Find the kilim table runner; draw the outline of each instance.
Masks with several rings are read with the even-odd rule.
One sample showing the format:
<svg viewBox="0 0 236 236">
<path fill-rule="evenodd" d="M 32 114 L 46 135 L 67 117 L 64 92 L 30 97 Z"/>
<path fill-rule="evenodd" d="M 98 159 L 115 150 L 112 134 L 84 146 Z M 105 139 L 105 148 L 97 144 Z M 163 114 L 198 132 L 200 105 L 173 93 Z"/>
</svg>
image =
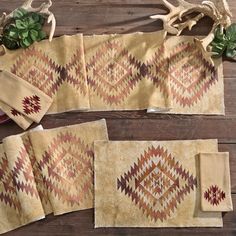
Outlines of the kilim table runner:
<svg viewBox="0 0 236 236">
<path fill-rule="evenodd" d="M 63 36 L 55 39 L 50 43 L 46 41 L 36 43 L 27 49 L 12 51 L 7 50 L 6 54 L 0 57 L 1 69 L 12 73 L 32 84 L 54 100 L 47 113 L 56 113 L 76 110 L 85 111 L 137 110 L 147 109 L 148 112 L 163 112 L 179 114 L 211 114 L 224 115 L 224 89 L 222 64 L 220 60 L 212 64 L 211 60 L 202 51 L 192 37 L 183 36 L 164 39 L 164 31 L 150 33 L 142 33 L 84 36 L 80 34 L 72 36 Z M 12 116 L 17 116 L 14 110 Z"/>
<path fill-rule="evenodd" d="M 205 212 L 201 211 L 199 176 L 198 154 L 202 152 L 218 152 L 218 147 L 217 140 L 197 140 L 195 141 L 165 141 L 159 142 L 153 141 L 103 141 L 95 142 L 95 227 L 222 227 L 223 223 L 221 213 L 213 212 Z"/>
<path fill-rule="evenodd" d="M 94 205 L 93 168 L 94 154 L 93 142 L 96 140 L 108 140 L 107 128 L 105 120 L 99 120 L 82 124 L 49 130 L 38 130 L 30 131 L 21 135 L 11 136 L 3 140 L 3 144 L 0 145 L 0 234 L 41 219 L 51 213 L 57 215 L 79 210 L 92 208 Z"/>
</svg>

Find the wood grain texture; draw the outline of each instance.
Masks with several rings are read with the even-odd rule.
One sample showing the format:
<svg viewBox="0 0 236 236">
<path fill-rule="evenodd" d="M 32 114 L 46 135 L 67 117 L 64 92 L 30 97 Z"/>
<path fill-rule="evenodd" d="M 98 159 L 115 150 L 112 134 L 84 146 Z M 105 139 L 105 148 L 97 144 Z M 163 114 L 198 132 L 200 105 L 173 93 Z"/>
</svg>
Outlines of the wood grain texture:
<svg viewBox="0 0 236 236">
<path fill-rule="evenodd" d="M 42 121 L 42 125 L 46 128 L 52 128 L 66 125 L 70 125 L 105 118 L 107 119 L 109 134 L 111 140 L 158 140 L 199 139 L 215 138 L 219 139 L 219 151 L 230 151 L 230 158 L 232 189 L 232 193 L 234 205 L 236 208 L 236 64 L 231 62 L 224 62 L 226 116 L 191 116 L 173 115 L 147 114 L 143 111 L 125 112 L 97 112 L 81 113 L 77 112 L 73 113 L 61 114 L 45 117 Z M 161 22 L 149 19 L 150 15 L 159 13 L 163 14 L 167 11 L 161 4 L 160 0 L 55 0 L 52 10 L 56 15 L 58 26 L 57 24 L 56 36 L 67 34 L 83 33 L 88 35 L 92 34 L 115 33 L 128 33 L 138 31 L 150 32 L 162 29 Z M 87 210 L 58 217 L 49 216 L 46 219 L 14 231 L 5 235 L 12 236 L 30 235 L 45 236 L 50 236 L 54 235 L 63 236 L 69 235 L 72 236 L 77 235 L 81 236 L 104 235 L 112 236 L 119 235 L 151 236 L 172 235 L 179 236 L 200 235 L 219 236 L 223 235 L 227 236 L 236 235 L 236 213 L 232 212 L 224 215 L 224 229 L 218 229 L 213 228 L 189 229 L 93 229 L 93 210 Z M 23 131 L 12 122 L 8 122 L 7 124 L 0 126 L 0 140 L 4 137 L 22 132 Z M 200 23 L 191 33 L 185 32 L 186 34 L 203 35 L 207 34 L 210 29 L 212 22 L 208 19 L 203 19 Z M 0 10 L 9 12 L 17 7 L 24 0 L 1 0 Z M 234 15 L 234 21 L 236 21 L 236 7 L 235 0 L 228 0 L 230 8 Z M 35 6 L 43 2 L 42 0 L 35 1 Z M 198 0 L 191 0 L 192 3 L 201 2 Z"/>
</svg>

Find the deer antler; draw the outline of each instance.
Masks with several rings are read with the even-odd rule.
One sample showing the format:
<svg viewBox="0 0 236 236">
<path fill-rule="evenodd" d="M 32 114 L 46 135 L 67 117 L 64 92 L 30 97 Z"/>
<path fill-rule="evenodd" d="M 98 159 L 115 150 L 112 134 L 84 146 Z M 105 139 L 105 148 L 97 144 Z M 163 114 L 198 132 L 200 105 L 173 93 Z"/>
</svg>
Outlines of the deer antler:
<svg viewBox="0 0 236 236">
<path fill-rule="evenodd" d="M 150 17 L 153 19 L 159 19 L 163 21 L 164 30 L 168 33 L 176 35 L 180 35 L 185 28 L 191 30 L 193 26 L 197 24 L 199 20 L 206 16 L 210 17 L 214 22 L 214 24 L 208 36 L 201 40 L 197 39 L 201 44 L 201 45 L 206 52 L 207 48 L 214 38 L 214 34 L 216 27 L 220 26 L 222 30 L 227 27 L 231 24 L 231 19 L 232 15 L 229 9 L 228 4 L 226 0 L 221 0 L 203 1 L 202 4 L 195 4 L 189 3 L 184 0 L 177 0 L 179 6 L 175 6 L 166 0 L 162 0 L 165 6 L 169 9 L 169 13 L 166 15 L 154 15 Z M 200 13 L 191 19 L 191 13 Z M 187 20 L 183 22 L 183 17 L 187 17 Z"/>
<path fill-rule="evenodd" d="M 52 1 L 50 0 L 46 3 L 42 3 L 39 7 L 35 8 L 32 7 L 32 4 L 34 0 L 27 0 L 27 1 L 23 3 L 23 5 L 19 8 L 22 8 L 30 12 L 36 12 L 48 17 L 47 21 L 50 25 L 51 22 L 51 28 L 49 37 L 49 41 L 51 41 L 53 38 L 55 32 L 56 24 L 56 20 L 54 15 L 49 9 L 52 5 Z M 7 15 L 4 12 L 3 15 L 0 19 L 0 24 L 1 28 L 3 28 L 13 16 L 14 12 L 14 11 Z"/>
</svg>

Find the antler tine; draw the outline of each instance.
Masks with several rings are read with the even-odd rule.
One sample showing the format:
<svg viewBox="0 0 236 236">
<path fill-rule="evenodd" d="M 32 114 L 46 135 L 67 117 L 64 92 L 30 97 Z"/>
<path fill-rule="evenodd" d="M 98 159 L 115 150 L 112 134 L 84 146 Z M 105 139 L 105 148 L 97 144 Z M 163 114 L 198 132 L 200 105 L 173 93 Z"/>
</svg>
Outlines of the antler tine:
<svg viewBox="0 0 236 236">
<path fill-rule="evenodd" d="M 216 27 L 220 26 L 222 30 L 227 27 L 231 24 L 231 18 L 232 14 L 231 14 L 227 0 L 206 0 L 201 3 L 203 4 L 196 4 L 190 3 L 185 0 L 177 0 L 178 6 L 173 5 L 166 0 L 163 0 L 164 5 L 171 11 L 166 15 L 154 15 L 149 18 L 155 19 L 159 19 L 163 21 L 163 27 L 167 35 L 167 31 L 168 33 L 176 35 L 180 35 L 185 28 L 191 30 L 193 26 L 197 24 L 197 22 L 205 16 L 212 18 L 214 22 L 214 24 L 208 36 L 204 39 L 197 41 L 202 43 L 202 48 L 207 51 L 207 47 L 211 42 L 214 38 L 214 34 Z M 183 16 L 189 16 L 186 21 L 182 21 Z M 199 14 L 190 18 L 192 13 L 199 13 Z M 178 19 L 181 23 L 176 23 Z"/>
</svg>

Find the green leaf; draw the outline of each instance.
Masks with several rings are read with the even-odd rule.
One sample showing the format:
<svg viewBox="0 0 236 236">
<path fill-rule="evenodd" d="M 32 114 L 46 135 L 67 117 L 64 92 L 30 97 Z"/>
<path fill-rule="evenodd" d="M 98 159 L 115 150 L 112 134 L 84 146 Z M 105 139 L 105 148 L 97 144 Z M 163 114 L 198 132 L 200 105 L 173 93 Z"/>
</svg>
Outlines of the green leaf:
<svg viewBox="0 0 236 236">
<path fill-rule="evenodd" d="M 223 31 L 223 33 L 222 34 L 220 27 L 218 27 L 215 32 L 215 39 L 213 40 L 218 40 L 223 41 L 227 40 L 226 36 Z"/>
<path fill-rule="evenodd" d="M 40 41 L 46 38 L 47 35 L 46 34 L 44 31 L 40 31 L 37 33 L 39 33 L 38 37 L 38 41 Z"/>
<path fill-rule="evenodd" d="M 31 30 L 30 31 L 30 36 L 33 41 L 37 41 L 39 35 L 38 31 L 37 31 L 33 29 Z"/>
<path fill-rule="evenodd" d="M 41 30 L 42 29 L 42 25 L 39 23 L 37 23 L 34 25 L 34 29 L 37 30 Z"/>
<path fill-rule="evenodd" d="M 25 9 L 21 8 L 16 9 L 13 13 L 13 17 L 16 19 L 22 18 L 23 17 L 27 15 L 28 13 Z"/>
<path fill-rule="evenodd" d="M 33 42 L 30 37 L 23 39 L 20 43 L 23 48 L 26 48 L 30 46 Z"/>
<path fill-rule="evenodd" d="M 22 31 L 19 33 L 21 39 L 27 38 L 29 34 L 30 33 L 26 30 Z"/>
<path fill-rule="evenodd" d="M 235 60 L 236 60 L 236 49 L 229 49 L 229 47 L 226 51 L 226 55 L 227 57 L 232 59 Z"/>
<path fill-rule="evenodd" d="M 226 30 L 226 35 L 228 39 L 228 40 L 232 41 L 236 41 L 236 24 L 234 23 L 235 24 L 231 24 Z"/>
<path fill-rule="evenodd" d="M 27 24 L 21 20 L 16 20 L 16 27 L 21 30 L 27 28 Z"/>
<path fill-rule="evenodd" d="M 18 39 L 19 35 L 17 30 L 10 30 L 8 35 L 12 38 L 14 39 Z"/>
<path fill-rule="evenodd" d="M 34 22 L 34 23 L 38 23 L 40 21 L 40 17 L 39 14 L 35 13 L 31 13 L 31 16 Z"/>
<path fill-rule="evenodd" d="M 17 42 L 18 41 L 12 40 L 12 39 L 5 36 L 4 36 L 2 40 L 3 43 L 6 47 L 7 48 L 11 50 L 13 50 L 19 48 L 19 46 Z"/>
</svg>

